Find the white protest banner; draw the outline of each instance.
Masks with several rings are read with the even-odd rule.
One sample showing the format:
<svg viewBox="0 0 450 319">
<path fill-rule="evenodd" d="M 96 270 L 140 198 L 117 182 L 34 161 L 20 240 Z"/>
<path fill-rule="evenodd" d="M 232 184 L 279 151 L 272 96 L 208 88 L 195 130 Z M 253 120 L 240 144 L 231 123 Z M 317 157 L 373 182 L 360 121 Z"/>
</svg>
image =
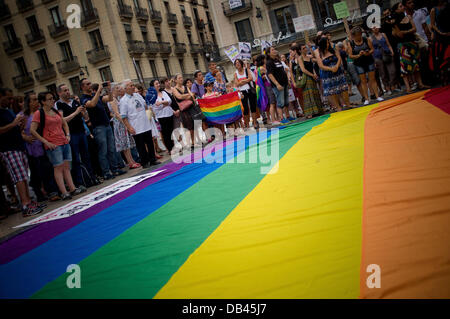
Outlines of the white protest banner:
<svg viewBox="0 0 450 319">
<path fill-rule="evenodd" d="M 237 8 L 242 7 L 242 0 L 229 0 L 230 9 L 234 9 Z"/>
<path fill-rule="evenodd" d="M 243 42 L 239 42 L 239 50 L 240 58 L 243 60 L 248 59 L 246 60 L 251 60 L 251 43 Z"/>
<path fill-rule="evenodd" d="M 268 41 L 262 40 L 261 41 L 261 51 L 264 55 L 264 51 L 266 48 L 270 48 L 272 45 L 272 43 Z"/>
<path fill-rule="evenodd" d="M 304 15 L 306 16 L 301 16 L 293 19 L 294 25 L 295 30 L 297 33 L 316 28 L 312 15 Z"/>
<path fill-rule="evenodd" d="M 233 44 L 232 46 L 227 49 L 224 50 L 225 53 L 232 62 L 233 64 L 238 57 L 239 59 L 239 52 Z"/>
<path fill-rule="evenodd" d="M 92 193 L 73 201 L 46 214 L 21 225 L 13 227 L 16 228 L 25 227 L 59 219 L 66 218 L 82 212 L 89 208 L 106 200 L 138 184 L 147 179 L 155 176 L 164 171 L 165 170 L 161 170 L 150 172 L 150 173 L 125 179 Z"/>
</svg>

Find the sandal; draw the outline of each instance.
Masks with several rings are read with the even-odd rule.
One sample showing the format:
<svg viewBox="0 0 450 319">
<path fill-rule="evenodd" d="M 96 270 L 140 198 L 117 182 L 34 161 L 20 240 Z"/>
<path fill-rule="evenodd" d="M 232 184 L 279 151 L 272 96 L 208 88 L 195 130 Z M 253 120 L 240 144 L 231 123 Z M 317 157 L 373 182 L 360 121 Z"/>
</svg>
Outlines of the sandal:
<svg viewBox="0 0 450 319">
<path fill-rule="evenodd" d="M 142 167 L 139 163 L 132 163 L 134 164 L 130 164 L 129 167 L 131 169 L 136 169 Z"/>
</svg>

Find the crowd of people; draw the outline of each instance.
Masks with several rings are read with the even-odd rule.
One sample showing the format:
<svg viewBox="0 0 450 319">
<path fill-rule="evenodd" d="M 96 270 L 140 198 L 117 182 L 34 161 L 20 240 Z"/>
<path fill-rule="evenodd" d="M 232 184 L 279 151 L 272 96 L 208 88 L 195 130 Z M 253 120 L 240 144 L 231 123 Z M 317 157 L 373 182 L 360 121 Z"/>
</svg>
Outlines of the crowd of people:
<svg viewBox="0 0 450 319">
<path fill-rule="evenodd" d="M 203 131 L 213 126 L 225 133 L 259 129 L 260 124 L 276 126 L 289 123 L 300 117 L 310 118 L 329 112 L 336 112 L 355 107 L 350 101 L 354 86 L 358 89 L 362 105 L 368 105 L 370 100 L 379 101 L 396 92 L 411 92 L 438 83 L 445 85 L 448 81 L 450 52 L 449 45 L 450 28 L 447 18 L 450 8 L 447 0 L 439 0 L 434 7 L 415 6 L 415 0 L 404 0 L 384 12 L 382 25 L 371 28 L 348 25 L 347 39 L 333 44 L 330 32 L 319 32 L 313 42 L 291 44 L 287 54 L 280 54 L 275 47 L 267 47 L 262 54 L 249 61 L 234 60 L 235 73 L 230 81 L 214 62 L 209 63 L 207 74 L 196 70 L 193 79 L 184 79 L 182 75 L 150 81 L 148 88 L 128 80 L 117 83 L 93 83 L 85 78 L 80 81 L 81 96 L 72 95 L 66 84 L 58 85 L 55 97 L 52 92 L 30 93 L 23 97 L 14 97 L 11 90 L 2 89 L 0 93 L 0 184 L 0 219 L 20 210 L 26 218 L 41 213 L 49 201 L 66 200 L 85 192 L 88 188 L 125 173 L 124 168 L 137 169 L 159 164 L 164 152 L 171 154 L 180 151 L 173 146 L 178 139 L 173 133 L 174 129 L 182 127 L 190 132 L 192 148 L 197 144 L 194 122 L 201 121 Z M 236 122 L 223 125 L 208 122 L 196 100 L 216 97 L 238 91 L 242 103 L 243 117 Z M 206 140 L 199 143 L 207 144 L 214 140 L 214 135 L 206 136 Z M 9 193 L 9 199 L 4 195 L 3 184 Z M 164 147 L 160 149 L 159 137 Z M 30 195 L 30 186 L 35 196 Z M 422 75 L 428 80 L 425 84 Z"/>
</svg>

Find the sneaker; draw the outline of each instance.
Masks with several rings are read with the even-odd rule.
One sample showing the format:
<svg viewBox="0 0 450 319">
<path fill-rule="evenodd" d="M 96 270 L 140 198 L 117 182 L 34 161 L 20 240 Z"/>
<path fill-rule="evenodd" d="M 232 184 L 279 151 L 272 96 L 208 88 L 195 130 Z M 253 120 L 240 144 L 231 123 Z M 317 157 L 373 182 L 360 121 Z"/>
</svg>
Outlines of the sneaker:
<svg viewBox="0 0 450 319">
<path fill-rule="evenodd" d="M 370 102 L 368 101 L 370 100 L 365 100 L 363 104 L 366 106 L 367 104 L 368 106 Z"/>
<path fill-rule="evenodd" d="M 287 124 L 291 122 L 290 121 L 286 119 L 284 119 L 280 122 L 283 124 Z"/>
<path fill-rule="evenodd" d="M 116 177 L 111 174 L 108 174 L 104 176 L 104 180 L 110 180 L 115 178 Z"/>
<path fill-rule="evenodd" d="M 113 173 L 115 177 L 116 176 L 119 176 L 125 174 L 126 174 L 126 172 L 120 169 L 118 170 Z"/>
<path fill-rule="evenodd" d="M 379 102 L 381 102 L 385 100 L 381 97 L 378 97 L 377 100 Z"/>
<path fill-rule="evenodd" d="M 72 198 L 72 196 L 68 193 L 64 194 L 61 196 L 61 199 L 64 201 L 73 199 Z"/>
<path fill-rule="evenodd" d="M 33 205 L 29 204 L 23 210 L 23 217 L 30 217 L 39 214 L 43 211 L 43 209 L 38 207 L 34 207 Z"/>
<path fill-rule="evenodd" d="M 50 202 L 52 202 L 57 201 L 61 199 L 58 193 L 56 192 L 54 192 L 48 195 L 48 197 Z"/>
<path fill-rule="evenodd" d="M 391 91 L 387 91 L 386 94 L 386 96 L 391 96 L 392 94 L 392 92 Z"/>
<path fill-rule="evenodd" d="M 46 203 L 40 203 L 33 201 L 28 205 L 32 205 L 31 206 L 39 208 L 44 209 L 48 206 L 47 205 Z"/>
<path fill-rule="evenodd" d="M 76 196 L 87 191 L 86 187 L 85 187 L 81 185 L 73 191 L 71 193 L 72 196 Z"/>
<path fill-rule="evenodd" d="M 291 121 L 295 121 L 296 119 L 292 117 L 289 117 L 288 120 Z"/>
</svg>

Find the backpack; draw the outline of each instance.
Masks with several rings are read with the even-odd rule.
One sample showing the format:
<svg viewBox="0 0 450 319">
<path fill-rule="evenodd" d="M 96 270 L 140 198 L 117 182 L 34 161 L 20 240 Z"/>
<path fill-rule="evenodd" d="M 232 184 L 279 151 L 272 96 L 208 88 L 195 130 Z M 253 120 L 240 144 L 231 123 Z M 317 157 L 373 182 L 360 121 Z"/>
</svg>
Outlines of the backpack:
<svg viewBox="0 0 450 319">
<path fill-rule="evenodd" d="M 80 162 L 81 176 L 82 183 L 85 187 L 89 187 L 94 186 L 94 181 L 90 174 L 89 173 L 87 168 L 84 164 Z"/>
<path fill-rule="evenodd" d="M 43 133 L 45 125 L 45 112 L 43 108 L 41 108 L 43 107 L 39 108 L 40 116 L 40 121 L 39 126 L 37 130 L 38 134 L 42 136 L 43 136 Z M 50 109 L 53 110 L 57 115 L 61 117 L 61 115 L 58 110 L 57 110 L 53 107 Z"/>
</svg>

